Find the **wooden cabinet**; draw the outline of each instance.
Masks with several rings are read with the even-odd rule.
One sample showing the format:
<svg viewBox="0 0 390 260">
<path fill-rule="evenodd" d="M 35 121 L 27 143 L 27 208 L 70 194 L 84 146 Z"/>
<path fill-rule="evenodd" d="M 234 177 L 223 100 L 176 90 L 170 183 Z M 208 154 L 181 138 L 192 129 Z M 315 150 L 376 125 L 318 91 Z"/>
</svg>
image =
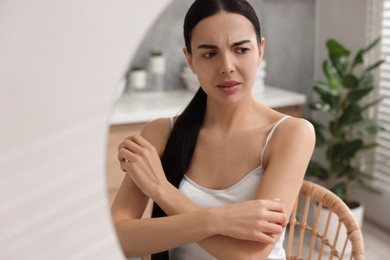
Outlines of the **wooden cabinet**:
<svg viewBox="0 0 390 260">
<path fill-rule="evenodd" d="M 119 144 L 127 137 L 133 134 L 140 132 L 145 124 L 143 123 L 137 123 L 139 124 L 117 125 L 111 126 L 110 131 L 108 143 L 107 156 L 107 185 L 109 196 L 110 202 L 111 204 L 122 181 L 124 176 L 124 172 L 120 168 L 119 163 L 117 159 L 118 149 Z M 275 108 L 279 112 L 290 115 L 296 117 L 301 117 L 301 108 L 298 104 L 294 106 L 290 106 Z"/>
</svg>

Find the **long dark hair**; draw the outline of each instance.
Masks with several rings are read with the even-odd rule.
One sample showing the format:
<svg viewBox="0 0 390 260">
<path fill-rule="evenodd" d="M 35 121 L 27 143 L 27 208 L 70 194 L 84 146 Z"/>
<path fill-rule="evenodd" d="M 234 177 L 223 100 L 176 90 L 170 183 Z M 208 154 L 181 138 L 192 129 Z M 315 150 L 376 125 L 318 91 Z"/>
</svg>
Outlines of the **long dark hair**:
<svg viewBox="0 0 390 260">
<path fill-rule="evenodd" d="M 199 133 L 202 126 L 206 109 L 207 95 L 200 86 L 199 89 L 189 104 L 177 119 L 172 130 L 167 142 L 163 155 L 161 159 L 163 168 L 169 182 L 176 187 L 178 187 L 184 175 L 189 168 L 196 145 Z M 222 11 L 239 14 L 245 17 L 253 24 L 257 37 L 259 43 L 261 39 L 261 33 L 259 21 L 255 11 L 249 3 L 245 0 L 196 0 L 189 9 L 185 17 L 183 31 L 186 48 L 189 54 L 191 54 L 191 44 L 192 32 L 195 26 L 203 19 Z M 162 217 L 166 216 L 165 212 L 155 203 L 153 207 L 152 217 Z M 168 252 L 167 251 L 152 255 L 152 260 L 162 260 L 169 259 Z"/>
</svg>

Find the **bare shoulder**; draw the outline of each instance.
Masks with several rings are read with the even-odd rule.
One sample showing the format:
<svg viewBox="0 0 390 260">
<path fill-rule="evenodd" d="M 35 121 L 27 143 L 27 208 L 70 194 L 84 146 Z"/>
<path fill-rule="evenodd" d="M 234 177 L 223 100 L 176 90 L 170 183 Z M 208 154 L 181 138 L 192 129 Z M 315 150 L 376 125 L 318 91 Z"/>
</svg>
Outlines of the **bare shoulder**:
<svg viewBox="0 0 390 260">
<path fill-rule="evenodd" d="M 285 157 L 285 156 L 292 157 L 296 155 L 303 156 L 311 156 L 314 148 L 315 142 L 315 133 L 313 125 L 308 121 L 306 119 L 293 117 L 289 117 L 277 126 L 268 146 L 266 151 L 264 160 L 264 164 L 267 165 L 269 161 L 273 158 L 278 160 Z"/>
<path fill-rule="evenodd" d="M 315 139 L 315 134 L 313 125 L 307 120 L 302 118 L 293 117 L 289 117 L 281 124 L 277 127 L 276 131 L 280 133 L 277 135 L 283 139 L 283 135 L 286 138 L 294 136 L 299 137 L 304 137 L 312 139 Z"/>
<path fill-rule="evenodd" d="M 149 122 L 145 126 L 142 130 L 141 133 L 142 136 L 155 147 L 159 155 L 161 156 L 164 151 L 168 138 L 171 132 L 171 123 L 169 118 L 160 118 Z"/>
</svg>

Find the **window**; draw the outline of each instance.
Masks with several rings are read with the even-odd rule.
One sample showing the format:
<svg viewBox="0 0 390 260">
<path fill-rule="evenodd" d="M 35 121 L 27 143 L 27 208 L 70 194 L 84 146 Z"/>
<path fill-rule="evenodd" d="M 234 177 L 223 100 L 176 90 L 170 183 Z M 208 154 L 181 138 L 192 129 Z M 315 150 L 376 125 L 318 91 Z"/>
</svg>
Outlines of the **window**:
<svg viewBox="0 0 390 260">
<path fill-rule="evenodd" d="M 381 56 L 385 56 L 385 63 L 382 64 L 380 68 L 379 87 L 379 96 L 384 97 L 381 103 L 379 104 L 377 117 L 380 123 L 387 130 L 380 132 L 377 138 L 377 142 L 381 145 L 376 149 L 375 158 L 374 174 L 376 177 L 375 184 L 381 188 L 381 189 L 390 190 L 390 0 L 384 0 L 382 22 L 382 29 Z"/>
</svg>

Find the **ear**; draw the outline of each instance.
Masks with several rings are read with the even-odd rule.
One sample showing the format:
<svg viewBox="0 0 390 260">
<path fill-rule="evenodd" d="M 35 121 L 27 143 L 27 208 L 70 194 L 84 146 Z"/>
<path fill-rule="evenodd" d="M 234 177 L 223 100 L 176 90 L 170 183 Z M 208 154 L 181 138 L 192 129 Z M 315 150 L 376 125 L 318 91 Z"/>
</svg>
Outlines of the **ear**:
<svg viewBox="0 0 390 260">
<path fill-rule="evenodd" d="M 262 36 L 260 43 L 259 44 L 259 49 L 258 47 L 259 51 L 258 61 L 257 65 L 260 66 L 261 63 L 263 58 L 264 50 L 265 40 Z"/>
<path fill-rule="evenodd" d="M 192 61 L 192 57 L 190 53 L 188 52 L 187 48 L 183 48 L 183 52 L 184 54 L 188 65 L 194 74 L 196 74 L 196 71 L 193 65 Z"/>
</svg>

